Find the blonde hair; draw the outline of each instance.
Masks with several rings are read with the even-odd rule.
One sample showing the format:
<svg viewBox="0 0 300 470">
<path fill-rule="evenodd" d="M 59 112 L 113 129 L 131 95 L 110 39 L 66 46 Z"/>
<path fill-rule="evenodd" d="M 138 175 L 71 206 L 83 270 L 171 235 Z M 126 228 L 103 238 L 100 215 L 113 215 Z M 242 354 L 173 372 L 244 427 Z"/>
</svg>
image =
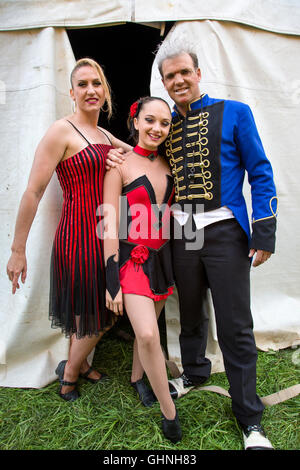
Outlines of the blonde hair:
<svg viewBox="0 0 300 470">
<path fill-rule="evenodd" d="M 94 68 L 97 72 L 99 76 L 105 93 L 105 97 L 107 105 L 107 110 L 104 111 L 108 112 L 108 118 L 111 118 L 112 114 L 112 108 L 111 89 L 109 84 L 105 76 L 104 72 L 102 68 L 97 62 L 90 58 L 80 58 L 76 63 L 71 73 L 70 80 L 72 88 L 73 88 L 73 78 L 76 71 L 80 68 L 85 66 L 89 66 Z"/>
</svg>

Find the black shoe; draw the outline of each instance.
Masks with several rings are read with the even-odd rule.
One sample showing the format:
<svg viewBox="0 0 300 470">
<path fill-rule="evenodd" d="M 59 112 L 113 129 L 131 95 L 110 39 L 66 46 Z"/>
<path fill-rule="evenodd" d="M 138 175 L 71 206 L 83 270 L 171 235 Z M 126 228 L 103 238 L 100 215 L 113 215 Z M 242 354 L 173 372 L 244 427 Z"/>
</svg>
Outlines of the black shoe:
<svg viewBox="0 0 300 470">
<path fill-rule="evenodd" d="M 180 377 L 182 379 L 184 388 L 186 388 L 196 386 L 196 384 L 188 377 L 183 373 Z"/>
<path fill-rule="evenodd" d="M 207 381 L 209 377 L 193 376 L 187 376 L 184 372 L 180 377 L 182 378 L 184 385 L 184 387 L 189 387 L 193 386 L 195 387 L 199 386 L 203 384 Z"/>
<path fill-rule="evenodd" d="M 182 433 L 181 429 L 177 409 L 176 411 L 176 415 L 174 420 L 168 420 L 162 413 L 162 428 L 164 436 L 173 443 L 175 443 L 179 442 L 182 438 Z"/>
<path fill-rule="evenodd" d="M 59 378 L 60 385 L 59 396 L 63 399 L 67 401 L 74 401 L 78 399 L 80 395 L 79 394 L 76 388 L 73 390 L 64 394 L 61 393 L 62 386 L 70 386 L 75 385 L 76 387 L 77 382 L 71 382 L 65 381 L 63 380 L 65 367 L 67 361 L 65 360 L 59 363 L 55 371 Z"/>
<path fill-rule="evenodd" d="M 140 400 L 144 406 L 149 407 L 153 405 L 157 400 L 157 399 L 153 392 L 146 384 L 143 379 L 141 379 L 135 382 L 130 382 L 131 386 L 135 389 L 138 394 Z"/>
<path fill-rule="evenodd" d="M 101 374 L 99 378 L 98 379 L 94 379 L 89 377 L 90 373 L 93 372 L 94 369 L 92 367 L 88 367 L 90 368 L 84 373 L 80 373 L 79 375 L 87 381 L 93 384 L 98 384 L 96 383 L 101 382 L 106 380 L 109 378 L 108 375 L 102 372 L 98 372 Z"/>
<path fill-rule="evenodd" d="M 244 425 L 240 422 L 239 424 L 242 430 L 244 442 L 244 446 L 245 450 L 274 450 L 273 446 L 267 437 L 261 425 L 260 424 L 250 425 Z"/>
</svg>

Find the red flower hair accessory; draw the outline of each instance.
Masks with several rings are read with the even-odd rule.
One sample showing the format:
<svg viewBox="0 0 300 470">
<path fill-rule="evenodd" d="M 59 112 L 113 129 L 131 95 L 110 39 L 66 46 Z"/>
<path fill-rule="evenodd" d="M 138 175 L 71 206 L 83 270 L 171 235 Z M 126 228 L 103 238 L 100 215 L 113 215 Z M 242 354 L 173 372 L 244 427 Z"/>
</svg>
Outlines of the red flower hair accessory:
<svg viewBox="0 0 300 470">
<path fill-rule="evenodd" d="M 142 264 L 147 260 L 149 256 L 149 252 L 147 247 L 143 245 L 136 245 L 131 252 L 131 258 L 134 263 L 138 264 Z"/>
<path fill-rule="evenodd" d="M 133 103 L 130 108 L 130 114 L 131 118 L 134 118 L 136 114 L 138 106 L 138 101 L 137 101 Z"/>
</svg>

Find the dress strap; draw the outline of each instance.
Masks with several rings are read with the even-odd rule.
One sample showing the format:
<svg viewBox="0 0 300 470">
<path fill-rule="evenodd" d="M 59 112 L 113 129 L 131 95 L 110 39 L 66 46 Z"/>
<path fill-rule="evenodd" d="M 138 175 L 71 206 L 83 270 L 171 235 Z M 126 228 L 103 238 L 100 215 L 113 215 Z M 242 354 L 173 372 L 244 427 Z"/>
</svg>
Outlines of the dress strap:
<svg viewBox="0 0 300 470">
<path fill-rule="evenodd" d="M 71 121 L 67 120 L 73 127 L 86 141 L 89 145 L 91 145 L 87 138 L 82 134 L 79 130 Z"/>
<path fill-rule="evenodd" d="M 101 129 L 97 126 L 98 130 L 104 134 L 112 146 L 112 142 L 108 135 Z"/>
</svg>

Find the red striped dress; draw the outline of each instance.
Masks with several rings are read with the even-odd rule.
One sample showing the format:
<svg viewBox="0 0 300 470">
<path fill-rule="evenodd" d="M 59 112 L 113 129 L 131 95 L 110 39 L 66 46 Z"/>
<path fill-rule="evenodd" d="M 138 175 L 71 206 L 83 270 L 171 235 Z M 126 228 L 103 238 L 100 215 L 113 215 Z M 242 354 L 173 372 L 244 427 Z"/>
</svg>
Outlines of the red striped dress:
<svg viewBox="0 0 300 470">
<path fill-rule="evenodd" d="M 103 202 L 103 181 L 105 170 L 105 162 L 107 153 L 112 146 L 104 144 L 91 144 L 87 141 L 88 145 L 81 151 L 58 164 L 56 171 L 63 193 L 63 206 L 60 221 L 56 231 L 53 245 L 51 262 L 50 305 L 49 315 L 52 322 L 52 327 L 60 327 L 67 337 L 76 332 L 77 337 L 89 336 L 97 334 L 106 327 L 112 325 L 112 313 L 105 308 L 105 279 L 103 250 L 101 234 L 100 218 L 97 214 L 97 209 Z"/>
</svg>

